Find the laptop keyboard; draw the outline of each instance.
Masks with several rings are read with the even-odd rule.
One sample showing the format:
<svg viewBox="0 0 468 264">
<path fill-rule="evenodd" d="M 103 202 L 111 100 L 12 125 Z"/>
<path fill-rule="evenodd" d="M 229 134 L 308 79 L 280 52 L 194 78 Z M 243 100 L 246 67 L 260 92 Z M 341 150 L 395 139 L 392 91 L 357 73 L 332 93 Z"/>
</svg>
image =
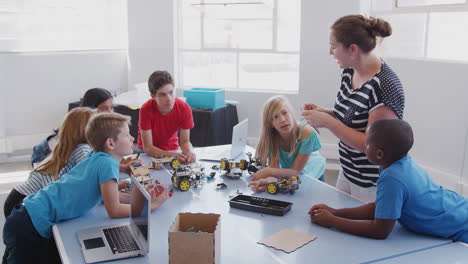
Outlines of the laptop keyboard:
<svg viewBox="0 0 468 264">
<path fill-rule="evenodd" d="M 128 226 L 118 226 L 120 227 L 115 227 L 103 229 L 103 231 L 113 253 L 114 254 L 140 250 L 135 240 L 132 235 Z"/>
</svg>

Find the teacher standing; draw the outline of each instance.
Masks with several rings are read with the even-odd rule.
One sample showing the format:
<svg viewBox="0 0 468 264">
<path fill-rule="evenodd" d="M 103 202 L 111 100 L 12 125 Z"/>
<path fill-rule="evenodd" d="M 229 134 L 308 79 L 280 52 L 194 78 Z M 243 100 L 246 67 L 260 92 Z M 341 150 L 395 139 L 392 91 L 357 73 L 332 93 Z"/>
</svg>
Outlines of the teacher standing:
<svg viewBox="0 0 468 264">
<path fill-rule="evenodd" d="M 366 142 L 365 137 L 366 128 L 376 121 L 384 119 L 402 119 L 405 101 L 402 85 L 398 77 L 388 64 L 372 52 L 376 46 L 378 36 L 384 38 L 391 35 L 392 31 L 390 24 L 382 19 L 372 17 L 368 18 L 361 15 L 349 15 L 340 18 L 332 25 L 330 35 L 330 48 L 329 52 L 336 60 L 338 64 L 343 70 L 341 77 L 341 85 L 337 95 L 333 109 L 324 109 L 313 104 L 304 104 L 302 115 L 311 126 L 327 128 L 340 139 L 339 146 L 339 153 L 341 166 L 336 187 L 365 202 L 371 202 L 375 201 L 376 184 L 379 176 L 379 166 L 371 164 L 365 155 Z"/>
</svg>

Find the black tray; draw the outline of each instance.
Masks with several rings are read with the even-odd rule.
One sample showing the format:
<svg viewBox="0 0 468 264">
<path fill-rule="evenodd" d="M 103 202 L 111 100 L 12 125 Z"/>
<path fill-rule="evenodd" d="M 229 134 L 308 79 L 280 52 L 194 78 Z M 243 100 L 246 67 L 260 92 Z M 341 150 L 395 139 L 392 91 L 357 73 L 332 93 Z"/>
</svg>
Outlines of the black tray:
<svg viewBox="0 0 468 264">
<path fill-rule="evenodd" d="M 265 198 L 257 197 L 246 195 L 238 195 L 229 200 L 229 202 L 231 207 L 262 213 L 281 216 L 287 213 L 292 207 L 292 203 L 283 201 L 269 199 Z"/>
</svg>

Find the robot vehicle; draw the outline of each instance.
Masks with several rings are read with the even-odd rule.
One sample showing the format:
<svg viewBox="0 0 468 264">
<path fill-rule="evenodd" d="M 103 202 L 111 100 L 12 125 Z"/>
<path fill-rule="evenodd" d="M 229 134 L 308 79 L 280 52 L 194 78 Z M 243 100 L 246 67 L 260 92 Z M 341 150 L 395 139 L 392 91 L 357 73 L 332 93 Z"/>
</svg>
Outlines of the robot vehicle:
<svg viewBox="0 0 468 264">
<path fill-rule="evenodd" d="M 238 162 L 232 161 L 234 160 L 229 160 L 225 158 L 221 160 L 219 168 L 222 170 L 226 171 L 225 175 L 229 177 L 236 178 L 240 178 L 242 175 L 242 171 L 247 170 L 248 166 L 248 161 L 243 159 Z"/>
<path fill-rule="evenodd" d="M 299 188 L 299 184 L 301 183 L 300 178 L 297 176 L 294 176 L 290 177 L 285 177 L 281 178 L 278 182 L 272 182 L 267 185 L 267 192 L 271 194 L 275 194 L 279 192 L 286 193 L 294 194 L 297 189 Z"/>
<path fill-rule="evenodd" d="M 186 191 L 190 189 L 191 187 L 192 186 L 196 188 L 200 185 L 200 181 L 202 176 L 202 172 L 197 170 L 192 169 L 190 166 L 181 166 L 174 170 L 171 178 L 173 186 L 178 189 L 182 191 Z"/>
</svg>

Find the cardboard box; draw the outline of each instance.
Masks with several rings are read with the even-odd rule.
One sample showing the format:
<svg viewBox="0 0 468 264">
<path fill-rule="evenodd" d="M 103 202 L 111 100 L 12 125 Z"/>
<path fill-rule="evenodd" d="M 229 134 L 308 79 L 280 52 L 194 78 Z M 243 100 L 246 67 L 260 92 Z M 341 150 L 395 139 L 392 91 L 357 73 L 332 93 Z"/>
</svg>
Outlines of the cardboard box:
<svg viewBox="0 0 468 264">
<path fill-rule="evenodd" d="M 183 213 L 179 213 L 172 225 L 169 231 L 169 263 L 172 264 L 187 264 L 185 263 L 196 264 L 219 263 L 220 249 L 220 214 Z M 187 230 L 193 228 L 201 232 L 186 232 Z"/>
</svg>

